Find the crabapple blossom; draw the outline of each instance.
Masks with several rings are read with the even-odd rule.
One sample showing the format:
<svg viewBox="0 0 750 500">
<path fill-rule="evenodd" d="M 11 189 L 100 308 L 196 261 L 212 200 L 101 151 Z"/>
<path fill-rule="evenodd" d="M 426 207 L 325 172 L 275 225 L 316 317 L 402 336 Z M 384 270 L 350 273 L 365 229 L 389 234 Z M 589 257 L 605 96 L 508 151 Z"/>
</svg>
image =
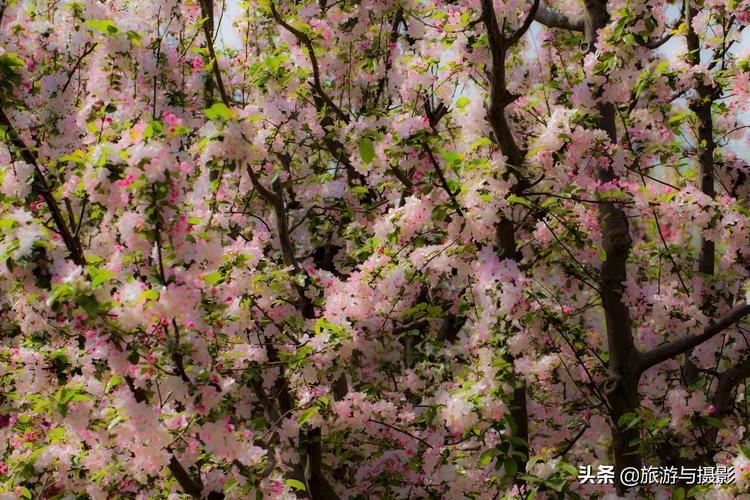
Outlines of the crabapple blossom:
<svg viewBox="0 0 750 500">
<path fill-rule="evenodd" d="M 433 1 L 345 0 L 234 2 L 8 0 L 0 6 L 0 496 L 27 498 L 505 498 L 614 496 L 736 498 L 750 493 L 750 438 L 746 432 L 750 346 L 746 340 L 750 310 L 750 171 L 747 160 L 750 53 L 741 38 L 750 20 L 750 1 L 510 0 Z M 627 467 L 715 465 L 734 467 L 733 484 L 624 485 L 617 474 Z M 613 466 L 617 477 L 611 484 L 585 484 L 575 479 L 580 465 Z"/>
</svg>

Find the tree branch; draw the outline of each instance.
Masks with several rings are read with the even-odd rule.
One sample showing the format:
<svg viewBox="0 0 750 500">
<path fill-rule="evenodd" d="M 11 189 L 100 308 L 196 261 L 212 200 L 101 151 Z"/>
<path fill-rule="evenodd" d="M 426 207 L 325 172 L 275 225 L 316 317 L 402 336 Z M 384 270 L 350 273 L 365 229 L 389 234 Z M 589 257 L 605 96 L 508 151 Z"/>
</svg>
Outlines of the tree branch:
<svg viewBox="0 0 750 500">
<path fill-rule="evenodd" d="M 423 139 L 422 144 L 423 148 L 435 170 L 438 175 L 441 185 L 448 195 L 459 216 L 465 216 L 458 201 L 455 196 L 456 194 L 450 188 L 444 174 L 427 141 Z"/>
<path fill-rule="evenodd" d="M 313 72 L 313 81 L 311 85 L 316 92 L 334 112 L 340 120 L 348 124 L 350 120 L 348 115 L 345 114 L 332 100 L 323 89 L 320 76 L 319 66 L 313 45 L 308 35 L 288 24 L 280 15 L 276 9 L 274 0 L 269 1 L 272 15 L 275 21 L 285 29 L 295 36 L 299 42 L 307 48 L 310 59 Z"/>
<path fill-rule="evenodd" d="M 172 449 L 167 447 L 167 450 L 170 454 L 170 461 L 168 467 L 170 471 L 184 492 L 194 498 L 198 499 L 202 498 L 203 490 L 203 486 L 199 480 L 193 479 L 176 458 Z M 137 403 L 142 403 L 147 401 L 146 393 L 143 389 L 136 387 L 132 377 L 126 375 L 125 380 Z M 218 498 L 223 498 L 223 495 Z"/>
<path fill-rule="evenodd" d="M 683 1 L 683 7 L 680 14 L 679 18 L 674 22 L 672 26 L 667 28 L 662 36 L 656 39 L 648 40 L 641 45 L 646 46 L 644 47 L 651 49 L 655 49 L 661 46 L 671 39 L 675 32 L 679 27 L 683 20 L 683 18 L 686 12 L 686 6 Z M 690 29 L 690 26 L 687 27 Z"/>
<path fill-rule="evenodd" d="M 506 52 L 509 47 L 498 23 L 494 10 L 493 0 L 482 0 L 482 21 L 486 27 L 492 60 L 492 69 L 489 75 L 491 83 L 490 99 L 487 118 L 494 131 L 495 138 L 502 152 L 506 156 L 508 164 L 512 167 L 518 168 L 523 160 L 524 155 L 515 140 L 506 119 L 504 111 L 507 105 L 513 101 L 513 97 L 506 88 L 505 75 L 505 60 Z M 517 172 L 512 168 L 510 169 L 519 177 Z"/>
<path fill-rule="evenodd" d="M 72 81 L 74 74 L 75 74 L 84 58 L 90 54 L 95 49 L 97 45 L 94 43 L 85 47 L 83 52 L 77 59 L 73 67 L 69 70 L 67 79 L 63 87 L 60 91 L 60 94 L 64 94 Z"/>
<path fill-rule="evenodd" d="M 507 45 L 511 46 L 515 45 L 528 30 L 534 20 L 535 16 L 539 9 L 540 0 L 535 0 L 524 22 L 511 36 L 507 41 Z"/>
<path fill-rule="evenodd" d="M 48 206 L 50 210 L 54 223 L 62 237 L 66 247 L 69 252 L 74 263 L 80 266 L 85 265 L 85 259 L 83 255 L 83 251 L 79 240 L 73 236 L 64 219 L 45 176 L 38 163 L 36 153 L 25 145 L 2 108 L 0 106 L 0 124 L 6 128 L 6 134 L 15 148 L 18 149 L 24 161 L 30 165 L 34 166 L 39 189 L 43 198 Z"/>
<path fill-rule="evenodd" d="M 385 85 L 393 62 L 390 56 L 390 46 L 385 62 L 385 70 L 383 75 L 378 82 L 378 84 L 373 102 L 373 106 L 377 106 L 380 99 L 385 88 Z M 403 7 L 399 6 L 397 9 L 392 22 L 390 35 L 389 38 L 389 42 L 394 45 L 398 38 L 400 25 L 404 22 Z"/>
<path fill-rule="evenodd" d="M 556 28 L 579 32 L 584 32 L 584 21 L 583 17 L 573 20 L 562 14 L 545 8 L 540 8 L 535 13 L 534 20 L 550 28 Z"/>
<path fill-rule="evenodd" d="M 257 177 L 251 165 L 248 165 L 247 170 L 249 176 L 253 185 L 258 191 L 262 198 L 269 204 L 274 205 L 277 203 L 277 198 L 275 193 L 267 189 L 260 181 Z"/>
<path fill-rule="evenodd" d="M 516 98 L 507 91 L 505 76 L 505 61 L 506 51 L 510 47 L 501 30 L 494 9 L 493 0 L 481 0 L 482 9 L 481 20 L 486 27 L 492 62 L 492 70 L 487 72 L 490 80 L 490 99 L 486 118 L 493 130 L 497 144 L 506 159 L 506 171 L 502 176 L 507 180 L 511 172 L 518 181 L 511 191 L 517 192 L 526 188 L 526 181 L 522 166 L 525 155 L 516 142 L 505 116 L 505 108 Z M 511 404 L 511 415 L 516 424 L 516 428 L 511 435 L 518 440 L 514 448 L 516 470 L 523 471 L 528 458 L 528 419 L 525 382 L 520 380 L 514 389 Z M 498 258 L 520 261 L 516 247 L 515 230 L 515 223 L 503 215 L 496 225 L 496 242 Z M 524 485 L 524 480 L 516 476 L 513 482 L 518 486 Z"/>
<path fill-rule="evenodd" d="M 213 14 L 213 4 L 212 0 L 201 0 L 199 1 L 202 12 L 202 16 L 207 19 L 203 24 L 203 26 L 210 57 L 213 62 L 213 70 L 221 98 L 224 104 L 228 107 L 230 106 L 228 95 L 224 86 L 214 47 L 213 33 L 214 29 Z"/>
<path fill-rule="evenodd" d="M 648 352 L 641 355 L 638 364 L 637 369 L 638 373 L 642 373 L 652 367 L 660 363 L 684 353 L 721 333 L 750 314 L 750 304 L 742 302 L 727 313 L 714 322 L 706 326 L 702 334 L 686 336 L 655 348 Z"/>
<path fill-rule="evenodd" d="M 565 445 L 556 452 L 553 457 L 555 459 L 562 457 L 570 451 L 576 443 L 583 435 L 589 427 L 591 425 L 587 422 L 579 431 L 574 437 L 570 439 L 565 441 Z"/>
<path fill-rule="evenodd" d="M 750 376 L 750 358 L 746 358 L 745 360 L 735 365 L 723 372 L 718 377 L 718 385 L 713 399 L 713 403 L 716 409 L 716 415 L 719 417 L 723 416 L 729 408 L 729 401 L 732 390 L 741 382 Z"/>
<path fill-rule="evenodd" d="M 172 453 L 169 464 L 169 469 L 172 474 L 184 492 L 194 498 L 199 499 L 203 497 L 203 486 L 192 478 L 180 463 Z"/>
</svg>

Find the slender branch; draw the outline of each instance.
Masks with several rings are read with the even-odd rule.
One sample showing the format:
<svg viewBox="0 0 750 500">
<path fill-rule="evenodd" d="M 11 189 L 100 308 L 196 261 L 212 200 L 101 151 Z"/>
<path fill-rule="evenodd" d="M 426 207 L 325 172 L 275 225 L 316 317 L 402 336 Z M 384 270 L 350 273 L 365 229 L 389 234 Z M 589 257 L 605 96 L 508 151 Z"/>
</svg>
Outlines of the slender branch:
<svg viewBox="0 0 750 500">
<path fill-rule="evenodd" d="M 702 333 L 698 335 L 689 335 L 660 346 L 640 356 L 637 368 L 638 373 L 642 373 L 652 367 L 660 363 L 684 353 L 721 333 L 750 314 L 750 304 L 743 302 L 734 307 L 727 313 L 705 327 Z"/>
<path fill-rule="evenodd" d="M 277 230 L 279 234 L 280 245 L 284 262 L 288 266 L 292 266 L 296 272 L 300 272 L 300 267 L 294 254 L 294 248 L 290 236 L 288 224 L 288 215 L 284 201 L 282 188 L 280 179 L 276 179 L 273 184 L 276 194 L 276 203 L 273 205 L 277 224 Z M 299 294 L 304 297 L 304 294 Z"/>
<path fill-rule="evenodd" d="M 574 437 L 569 440 L 566 440 L 566 445 L 554 454 L 553 458 L 559 458 L 563 456 L 569 452 L 580 438 L 582 437 L 585 432 L 589 427 L 589 423 L 586 423 Z"/>
<path fill-rule="evenodd" d="M 460 205 L 455 197 L 455 193 L 450 189 L 445 176 L 427 141 L 422 141 L 422 145 L 430 161 L 438 175 L 440 181 L 443 188 L 447 193 L 459 216 L 463 217 L 464 215 Z"/>
<path fill-rule="evenodd" d="M 313 81 L 311 84 L 316 93 L 323 99 L 328 107 L 333 110 L 339 119 L 348 124 L 350 119 L 332 100 L 324 90 L 322 86 L 318 62 L 312 42 L 308 35 L 290 25 L 281 17 L 276 8 L 274 0 L 269 1 L 272 15 L 275 21 L 285 29 L 295 36 L 299 42 L 307 48 L 310 59 L 313 72 Z"/>
<path fill-rule="evenodd" d="M 66 247 L 69 252 L 74 263 L 80 266 L 85 265 L 85 260 L 80 242 L 71 232 L 66 223 L 63 217 L 59 206 L 53 195 L 50 187 L 45 176 L 38 163 L 36 152 L 26 146 L 17 133 L 9 119 L 0 106 L 0 124 L 6 128 L 6 134 L 15 148 L 19 150 L 24 161 L 35 168 L 37 183 L 42 196 L 49 208 L 55 225 L 62 237 Z"/>
<path fill-rule="evenodd" d="M 407 190 L 411 191 L 413 184 L 404 171 L 396 164 L 390 165 L 390 169 L 396 178 L 405 186 Z"/>
<path fill-rule="evenodd" d="M 654 49 L 658 48 L 664 44 L 671 39 L 676 32 L 683 20 L 685 13 L 685 4 L 683 1 L 683 8 L 681 9 L 679 18 L 673 23 L 673 25 L 667 28 L 662 36 L 656 39 L 648 40 L 642 44 L 645 48 Z"/>
<path fill-rule="evenodd" d="M 507 90 L 505 78 L 506 69 L 505 64 L 506 49 L 510 48 L 498 24 L 493 0 L 481 0 L 481 20 L 486 28 L 491 56 L 491 69 L 487 71 L 490 84 L 490 97 L 486 118 L 493 130 L 495 140 L 506 159 L 506 170 L 502 176 L 506 181 L 512 172 L 517 181 L 511 191 L 518 192 L 526 189 L 527 183 L 525 172 L 521 169 L 526 154 L 517 144 L 506 118 L 504 109 L 516 98 Z M 525 383 L 521 378 L 514 389 L 511 404 L 511 415 L 517 426 L 512 434 L 517 441 L 513 448 L 517 470 L 523 470 L 528 457 L 528 422 L 527 399 Z M 502 215 L 495 227 L 497 252 L 499 259 L 510 259 L 520 262 L 521 257 L 516 247 L 515 225 L 512 220 Z M 524 479 L 516 476 L 513 481 L 519 488 L 525 483 Z"/>
<path fill-rule="evenodd" d="M 673 36 L 674 29 L 669 29 L 664 35 L 657 39 L 649 40 L 641 44 L 645 47 L 649 49 L 656 49 L 660 47 L 670 40 Z"/>
<path fill-rule="evenodd" d="M 295 36 L 297 40 L 305 46 L 308 51 L 313 72 L 313 79 L 310 83 L 314 91 L 313 100 L 317 110 L 322 114 L 321 127 L 326 131 L 332 130 L 335 122 L 328 111 L 332 111 L 338 119 L 347 124 L 351 121 L 349 115 L 336 105 L 327 93 L 323 89 L 317 57 L 310 37 L 306 34 L 287 23 L 280 15 L 276 8 L 274 0 L 270 4 L 271 12 L 274 19 L 278 24 Z M 323 140 L 325 147 L 337 161 L 342 163 L 346 169 L 347 179 L 350 186 L 354 186 L 354 180 L 357 179 L 363 187 L 367 187 L 367 182 L 363 175 L 355 170 L 346 153 L 344 145 L 327 133 Z M 371 191 L 368 187 L 368 195 L 372 196 Z"/>
<path fill-rule="evenodd" d="M 208 20 L 202 24 L 203 26 L 210 57 L 213 62 L 213 70 L 221 98 L 224 104 L 228 107 L 230 106 L 228 95 L 224 86 L 214 47 L 213 30 L 213 4 L 212 0 L 200 0 L 200 4 L 202 12 L 202 16 Z"/>
<path fill-rule="evenodd" d="M 168 466 L 170 471 L 184 492 L 194 498 L 199 499 L 203 498 L 203 486 L 200 480 L 193 479 L 177 459 L 172 449 L 166 448 L 170 455 L 170 461 Z M 141 403 L 146 402 L 147 398 L 144 390 L 135 386 L 133 378 L 126 375 L 125 380 L 136 402 Z M 223 495 L 216 497 L 216 494 L 212 492 L 212 498 L 223 498 Z"/>
<path fill-rule="evenodd" d="M 85 214 L 85 210 L 88 203 L 88 195 L 83 200 L 80 213 L 74 233 L 74 237 L 77 241 L 81 229 Z"/>
<path fill-rule="evenodd" d="M 386 422 L 371 418 L 370 417 L 369 421 L 386 427 L 398 432 L 402 433 L 424 444 L 430 448 L 434 448 L 430 443 L 423 439 L 405 430 L 392 425 Z"/>
<path fill-rule="evenodd" d="M 390 55 L 390 46 L 389 48 L 385 62 L 385 70 L 383 75 L 378 82 L 378 83 L 373 102 L 373 106 L 377 106 L 385 88 L 385 86 L 390 70 L 392 67 L 392 59 Z M 399 6 L 397 9 L 392 22 L 390 35 L 389 38 L 389 43 L 394 44 L 398 40 L 399 32 L 399 28 L 402 23 L 404 23 L 404 12 L 403 7 Z"/>
<path fill-rule="evenodd" d="M 64 94 L 72 81 L 74 74 L 75 74 L 84 58 L 92 52 L 96 48 L 97 44 L 91 44 L 86 47 L 84 51 L 77 59 L 74 65 L 68 73 L 68 78 L 60 92 L 62 94 Z"/>
<path fill-rule="evenodd" d="M 508 46 L 512 46 L 516 44 L 523 36 L 527 32 L 531 25 L 539 9 L 540 0 L 535 0 L 524 22 L 511 36 L 508 40 L 507 43 Z"/>
<path fill-rule="evenodd" d="M 277 203 L 277 198 L 275 193 L 267 189 L 260 181 L 257 177 L 251 165 L 248 165 L 247 170 L 249 176 L 253 185 L 258 191 L 263 199 L 268 203 L 274 205 Z"/>
</svg>

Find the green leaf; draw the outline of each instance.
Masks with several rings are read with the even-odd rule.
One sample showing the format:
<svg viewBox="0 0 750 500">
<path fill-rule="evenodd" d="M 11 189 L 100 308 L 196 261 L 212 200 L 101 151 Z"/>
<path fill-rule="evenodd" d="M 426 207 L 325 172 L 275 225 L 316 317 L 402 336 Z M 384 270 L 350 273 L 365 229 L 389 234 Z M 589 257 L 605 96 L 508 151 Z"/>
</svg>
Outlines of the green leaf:
<svg viewBox="0 0 750 500">
<path fill-rule="evenodd" d="M 214 286 L 224 281 L 225 278 L 223 272 L 219 271 L 212 273 L 204 276 L 204 280 L 209 284 Z"/>
<path fill-rule="evenodd" d="M 158 121 L 151 121 L 147 126 L 142 136 L 146 139 L 150 138 L 157 133 L 163 133 L 163 128 L 162 124 Z"/>
<path fill-rule="evenodd" d="M 329 324 L 326 319 L 321 317 L 316 320 L 315 327 L 315 334 L 316 336 L 321 334 L 323 330 L 327 328 Z"/>
<path fill-rule="evenodd" d="M 622 427 L 628 423 L 632 421 L 632 419 L 636 418 L 636 416 L 634 412 L 629 412 L 620 416 L 620 417 L 617 422 L 618 427 Z"/>
<path fill-rule="evenodd" d="M 686 495 L 686 498 L 693 498 L 699 493 L 705 492 L 714 487 L 711 485 L 695 485 L 689 489 Z"/>
<path fill-rule="evenodd" d="M 495 450 L 493 449 L 488 449 L 490 450 L 485 450 L 480 457 L 479 464 L 482 465 L 486 465 L 490 463 L 493 459 L 495 455 Z"/>
<path fill-rule="evenodd" d="M 706 417 L 706 422 L 713 427 L 720 429 L 724 429 L 728 426 L 720 419 L 713 417 Z"/>
<path fill-rule="evenodd" d="M 443 205 L 439 205 L 434 207 L 431 213 L 431 219 L 437 221 L 444 221 L 447 216 L 447 208 Z"/>
<path fill-rule="evenodd" d="M 559 465 L 559 468 L 567 472 L 572 476 L 577 476 L 578 474 L 578 470 L 574 465 L 567 463 L 563 463 Z"/>
<path fill-rule="evenodd" d="M 139 41 L 144 37 L 141 34 L 132 30 L 128 30 L 127 32 L 126 30 L 126 35 L 130 40 L 132 45 L 137 46 L 142 46 L 142 43 Z"/>
<path fill-rule="evenodd" d="M 440 150 L 439 155 L 449 163 L 454 163 L 462 161 L 464 159 L 464 155 L 452 151 Z"/>
<path fill-rule="evenodd" d="M 76 393 L 76 391 L 68 387 L 64 387 L 57 391 L 56 397 L 61 404 L 66 404 L 72 400 Z"/>
<path fill-rule="evenodd" d="M 123 417 L 121 416 L 117 416 L 108 424 L 107 429 L 108 430 L 110 430 L 116 427 L 123 419 Z"/>
<path fill-rule="evenodd" d="M 677 123 L 682 122 L 685 118 L 687 113 L 683 112 L 672 116 L 667 120 L 667 124 L 669 125 L 673 125 Z"/>
<path fill-rule="evenodd" d="M 526 461 L 526 472 L 529 472 L 535 465 L 545 459 L 544 458 L 544 457 L 540 455 L 536 455 L 532 457 L 531 457 L 527 463 Z M 577 470 L 576 473 L 578 472 Z"/>
<path fill-rule="evenodd" d="M 230 117 L 230 111 L 225 104 L 218 102 L 213 104 L 210 108 L 202 110 L 208 119 L 215 120 L 215 119 L 228 120 Z"/>
<path fill-rule="evenodd" d="M 0 74 L 3 78 L 0 81 L 0 87 L 5 87 L 10 89 L 11 86 L 17 86 L 21 84 L 21 78 L 16 69 L 25 67 L 25 62 L 15 53 L 8 52 L 0 56 Z M 10 83 L 12 85 L 8 85 L 6 82 Z"/>
<path fill-rule="evenodd" d="M 118 273 L 107 270 L 99 270 L 95 272 L 91 282 L 91 287 L 93 288 L 99 286 L 113 277 Z"/>
<path fill-rule="evenodd" d="M 117 35 L 121 30 L 110 20 L 88 20 L 84 23 L 88 26 L 93 29 L 101 32 L 108 36 Z"/>
<path fill-rule="evenodd" d="M 79 297 L 78 302 L 80 306 L 87 314 L 91 318 L 98 316 L 100 309 L 99 304 L 96 298 L 92 295 L 84 295 Z"/>
<path fill-rule="evenodd" d="M 305 485 L 301 481 L 294 479 L 285 479 L 285 484 L 293 488 L 294 490 L 299 491 L 306 491 L 306 489 Z"/>
<path fill-rule="evenodd" d="M 109 393 L 112 389 L 118 385 L 123 381 L 122 377 L 118 375 L 113 375 L 108 382 L 105 387 L 105 393 Z"/>
<path fill-rule="evenodd" d="M 509 458 L 504 461 L 504 468 L 507 476 L 511 476 L 511 477 L 515 476 L 518 471 L 518 467 L 516 461 L 512 459 Z"/>
<path fill-rule="evenodd" d="M 61 299 L 71 294 L 72 292 L 72 288 L 68 283 L 64 283 L 54 289 L 50 295 L 47 301 L 48 305 L 52 306 Z"/>
<path fill-rule="evenodd" d="M 446 183 L 451 193 L 459 193 L 461 190 L 461 186 L 456 180 L 452 179 L 446 179 Z"/>
<path fill-rule="evenodd" d="M 358 143 L 360 155 L 362 160 L 366 165 L 372 162 L 375 156 L 374 146 L 372 140 L 366 137 L 362 137 Z"/>
<path fill-rule="evenodd" d="M 11 229 L 15 226 L 17 225 L 17 221 L 16 221 L 12 219 L 0 219 L 0 229 Z"/>
<path fill-rule="evenodd" d="M 484 145 L 491 145 L 491 142 L 489 138 L 485 137 L 483 137 L 471 145 L 470 149 L 472 152 Z"/>
<path fill-rule="evenodd" d="M 302 273 L 301 273 L 294 275 L 294 280 L 300 287 L 304 287 L 305 285 L 306 279 L 306 275 Z"/>
<path fill-rule="evenodd" d="M 239 481 L 235 479 L 229 479 L 224 485 L 223 490 L 226 494 L 227 493 L 237 486 L 239 483 Z"/>
<path fill-rule="evenodd" d="M 145 300 L 158 300 L 159 298 L 159 294 L 151 289 L 147 289 L 140 295 L 137 301 L 137 303 L 139 303 Z"/>
<path fill-rule="evenodd" d="M 26 460 L 30 461 L 28 462 L 33 462 L 40 454 L 48 448 L 49 447 L 45 445 L 40 447 L 36 449 L 28 456 Z"/>
<path fill-rule="evenodd" d="M 313 406 L 302 412 L 298 418 L 298 422 L 301 426 L 303 424 L 311 418 L 314 414 L 318 412 L 318 408 L 314 406 Z"/>
<path fill-rule="evenodd" d="M 59 413 L 64 417 L 66 417 L 68 413 L 68 408 L 67 404 L 61 403 L 57 403 L 57 408 Z"/>
<path fill-rule="evenodd" d="M 46 436 L 46 440 L 52 443 L 60 442 L 64 439 L 65 435 L 64 429 L 61 427 L 55 427 L 55 428 L 47 432 Z"/>
<path fill-rule="evenodd" d="M 189 128 L 183 125 L 179 125 L 179 126 L 173 128 L 173 130 L 170 130 L 170 134 L 177 135 L 181 135 L 186 134 L 190 132 Z"/>
<path fill-rule="evenodd" d="M 519 204 L 523 205 L 531 208 L 532 204 L 528 199 L 520 197 L 516 195 L 511 195 L 506 198 L 508 202 L 509 203 L 514 204 L 512 203 Z"/>
<path fill-rule="evenodd" d="M 552 489 L 557 492 L 560 493 L 565 485 L 567 481 L 566 479 L 551 479 L 553 480 L 548 480 L 544 482 L 544 484 Z"/>
</svg>

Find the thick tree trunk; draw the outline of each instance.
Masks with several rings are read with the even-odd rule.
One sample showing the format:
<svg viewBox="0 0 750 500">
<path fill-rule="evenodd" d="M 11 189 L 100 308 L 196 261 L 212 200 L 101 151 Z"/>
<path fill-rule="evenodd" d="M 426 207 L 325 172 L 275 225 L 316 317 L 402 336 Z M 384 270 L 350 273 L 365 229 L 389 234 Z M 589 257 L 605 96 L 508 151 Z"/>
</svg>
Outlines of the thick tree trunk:
<svg viewBox="0 0 750 500">
<path fill-rule="evenodd" d="M 713 89 L 704 83 L 703 79 L 698 77 L 695 86 L 697 95 L 690 103 L 690 109 L 695 113 L 697 122 L 698 166 L 698 186 L 703 193 L 712 198 L 715 196 L 714 179 L 714 161 L 713 157 L 715 148 L 712 117 Z M 687 32 L 686 40 L 688 49 L 687 58 L 687 63 L 693 66 L 700 65 L 700 47 L 699 38 L 692 25 L 693 14 L 690 1 L 685 3 Z M 702 237 L 698 260 L 698 271 L 711 276 L 714 272 L 714 256 L 715 250 L 713 242 Z"/>
<path fill-rule="evenodd" d="M 623 469 L 630 467 L 640 468 L 641 458 L 639 451 L 639 430 L 637 426 L 628 428 L 627 422 L 620 420 L 624 415 L 634 412 L 639 405 L 638 388 L 639 375 L 636 370 L 638 353 L 634 345 L 629 311 L 622 298 L 623 284 L 627 278 L 626 265 L 632 243 L 626 214 L 616 203 L 600 203 L 599 219 L 602 232 L 602 243 L 605 256 L 600 268 L 599 286 L 606 321 L 610 379 L 605 389 L 610 411 L 610 421 L 615 469 L 615 482 L 618 493 L 623 493 L 626 489 L 620 481 L 620 474 Z M 598 30 L 604 27 L 609 19 L 606 0 L 586 0 L 585 29 L 586 49 L 594 52 Z M 616 143 L 617 139 L 614 105 L 600 101 L 597 105 L 597 127 L 607 133 L 611 142 Z M 617 179 L 614 172 L 609 166 L 598 166 L 596 178 L 605 184 Z"/>
<path fill-rule="evenodd" d="M 697 95 L 689 104 L 690 109 L 695 113 L 697 124 L 698 174 L 697 180 L 699 189 L 705 194 L 713 199 L 715 195 L 714 181 L 714 161 L 713 157 L 715 148 L 712 117 L 713 92 L 711 87 L 705 84 L 702 78 L 698 77 L 695 84 Z M 700 45 L 699 38 L 692 25 L 693 10 L 690 2 L 685 2 L 685 15 L 687 30 L 686 40 L 688 49 L 686 62 L 692 66 L 700 65 Z M 707 275 L 714 275 L 715 246 L 713 241 L 707 239 L 701 235 L 701 239 L 697 264 L 698 272 Z M 695 383 L 698 378 L 697 366 L 690 360 L 691 352 L 686 353 L 682 371 L 685 384 L 689 386 Z M 704 313 L 710 314 L 708 310 L 712 300 L 710 290 L 705 290 L 702 300 Z"/>
<path fill-rule="evenodd" d="M 509 38 L 504 35 L 494 11 L 494 3 L 490 0 L 482 0 L 482 20 L 487 31 L 491 54 L 491 70 L 487 72 L 490 79 L 490 99 L 488 105 L 486 119 L 493 129 L 495 141 L 506 158 L 506 171 L 502 174 L 506 181 L 512 175 L 517 181 L 510 194 L 522 192 L 527 182 L 523 169 L 525 154 L 516 141 L 506 119 L 505 109 L 514 99 L 507 89 L 505 79 L 505 61 L 507 50 L 516 43 L 529 27 L 532 19 L 539 6 L 538 0 L 534 5 L 530 14 L 522 27 Z M 513 434 L 519 444 L 514 445 L 513 451 L 521 453 L 513 457 L 518 473 L 524 473 L 528 459 L 528 417 L 525 381 L 519 381 L 514 391 L 511 403 L 511 415 L 516 425 Z M 496 226 L 496 248 L 500 259 L 511 259 L 519 263 L 521 256 L 516 248 L 516 228 L 513 221 L 503 216 Z M 515 478 L 516 484 L 523 484 L 523 480 Z"/>
<path fill-rule="evenodd" d="M 513 451 L 521 454 L 514 455 L 513 459 L 516 465 L 516 469 L 520 474 L 525 472 L 529 454 L 528 439 L 529 441 L 528 428 L 527 390 L 523 379 L 514 390 L 510 407 L 510 413 L 516 427 L 513 431 L 513 437 L 519 440 L 513 447 Z M 497 226 L 496 237 L 496 243 L 500 259 L 508 258 L 519 262 L 520 258 L 516 251 L 515 230 L 513 222 L 507 219 L 503 218 Z M 516 484 L 523 484 L 523 480 L 516 479 Z"/>
</svg>

